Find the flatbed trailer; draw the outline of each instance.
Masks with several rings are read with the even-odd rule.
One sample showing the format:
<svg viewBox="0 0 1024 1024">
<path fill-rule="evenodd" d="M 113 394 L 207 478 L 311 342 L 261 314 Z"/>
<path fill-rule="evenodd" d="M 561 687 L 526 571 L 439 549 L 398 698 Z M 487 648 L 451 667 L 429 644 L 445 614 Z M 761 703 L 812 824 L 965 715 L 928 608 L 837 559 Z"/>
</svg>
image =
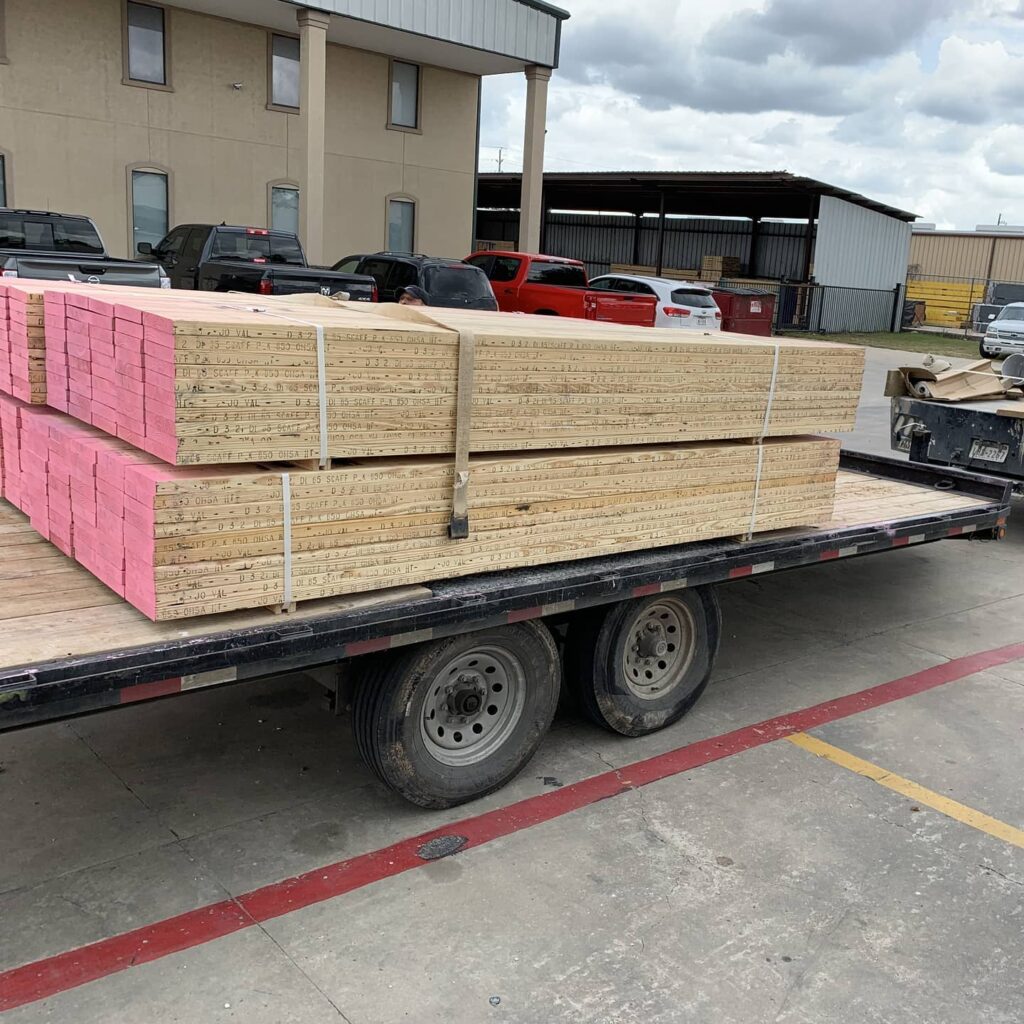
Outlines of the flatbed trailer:
<svg viewBox="0 0 1024 1024">
<path fill-rule="evenodd" d="M 844 451 L 834 518 L 820 528 L 783 530 L 744 540 L 721 540 L 469 577 L 303 605 L 289 616 L 258 610 L 161 623 L 152 623 L 33 532 L 24 516 L 0 501 L 0 628 L 0 731 L 286 672 L 353 664 L 360 670 L 328 690 L 335 702 L 351 701 L 354 735 L 365 761 L 388 786 L 422 806 L 449 807 L 499 788 L 525 765 L 544 736 L 560 696 L 564 661 L 566 691 L 595 722 L 624 735 L 642 735 L 671 724 L 692 708 L 708 681 L 719 645 L 720 619 L 714 584 L 952 538 L 1001 538 L 1011 504 L 1009 484 L 946 468 Z"/>
</svg>

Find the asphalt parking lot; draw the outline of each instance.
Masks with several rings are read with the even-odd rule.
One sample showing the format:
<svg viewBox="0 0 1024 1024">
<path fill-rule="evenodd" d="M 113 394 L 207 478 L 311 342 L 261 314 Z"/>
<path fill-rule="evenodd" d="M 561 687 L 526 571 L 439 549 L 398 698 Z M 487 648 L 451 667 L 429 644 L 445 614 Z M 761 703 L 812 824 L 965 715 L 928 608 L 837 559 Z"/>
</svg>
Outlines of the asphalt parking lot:
<svg viewBox="0 0 1024 1024">
<path fill-rule="evenodd" d="M 952 541 L 733 583 L 723 588 L 723 648 L 712 685 L 688 718 L 655 736 L 629 741 L 564 715 L 520 778 L 485 800 L 447 812 L 423 812 L 388 794 L 359 763 L 346 722 L 321 710 L 318 687 L 304 675 L 214 689 L 0 737 L 0 1004 L 5 1022 L 322 1022 L 596 1022 L 1020 1024 L 1024 1010 L 1024 537 L 1012 522 L 1003 543 Z M 887 406 L 878 382 L 900 353 L 873 351 L 854 447 L 886 452 Z M 464 852 L 427 864 L 412 855 L 435 830 L 471 839 Z"/>
</svg>

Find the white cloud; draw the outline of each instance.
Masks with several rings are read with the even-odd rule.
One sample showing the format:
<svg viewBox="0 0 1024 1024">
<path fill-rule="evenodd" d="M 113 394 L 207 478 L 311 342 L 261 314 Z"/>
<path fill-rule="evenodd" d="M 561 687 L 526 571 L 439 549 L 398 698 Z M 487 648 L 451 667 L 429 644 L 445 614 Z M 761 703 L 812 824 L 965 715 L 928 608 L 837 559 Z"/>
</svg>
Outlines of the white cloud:
<svg viewBox="0 0 1024 1024">
<path fill-rule="evenodd" d="M 965 227 L 992 220 L 1000 209 L 1010 221 L 1024 222 L 1024 131 L 1013 124 L 1024 103 L 1024 3 L 1017 0 L 860 0 L 854 5 L 823 3 L 819 0 L 727 0 L 701 5 L 659 0 L 633 5 L 624 24 L 621 6 L 597 0 L 565 0 L 573 16 L 563 29 L 563 63 L 551 82 L 546 165 L 551 170 L 681 169 L 686 170 L 787 170 L 849 187 L 943 224 Z M 481 169 L 496 170 L 496 147 L 504 146 L 504 169 L 520 169 L 525 87 L 520 75 L 485 80 Z"/>
</svg>

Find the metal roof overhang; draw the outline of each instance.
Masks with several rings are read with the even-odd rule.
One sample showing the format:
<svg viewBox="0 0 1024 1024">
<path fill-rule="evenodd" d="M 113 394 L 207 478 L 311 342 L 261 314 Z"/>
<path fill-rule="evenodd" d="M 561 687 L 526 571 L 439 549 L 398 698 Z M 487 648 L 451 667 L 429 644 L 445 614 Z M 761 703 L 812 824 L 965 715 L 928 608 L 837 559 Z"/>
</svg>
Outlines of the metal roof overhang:
<svg viewBox="0 0 1024 1024">
<path fill-rule="evenodd" d="M 171 6 L 293 35 L 298 33 L 296 12 L 303 7 L 331 14 L 328 42 L 482 76 L 519 72 L 532 63 L 556 68 L 558 62 L 561 23 L 570 16 L 566 11 L 542 0 L 501 0 L 547 19 L 552 45 L 539 43 L 536 32 L 521 39 L 522 33 L 501 30 L 501 24 L 475 26 L 477 31 L 468 31 L 464 25 L 458 25 L 455 33 L 479 40 L 479 45 L 405 27 L 407 23 L 412 25 L 429 24 L 429 20 L 412 18 L 403 21 L 396 16 L 393 24 L 381 17 L 361 17 L 340 12 L 337 0 L 177 0 L 168 0 Z M 424 6 L 450 4 L 450 0 L 416 0 Z M 407 11 L 405 6 L 385 5 L 387 10 Z M 372 11 L 373 5 L 365 2 L 361 9 Z M 444 21 L 439 9 L 435 22 Z"/>
<path fill-rule="evenodd" d="M 547 209 L 605 212 L 658 213 L 663 194 L 666 214 L 712 217 L 770 218 L 807 220 L 813 205 L 822 196 L 832 196 L 905 222 L 916 220 L 915 214 L 889 206 L 849 190 L 782 171 L 763 172 L 633 172 L 545 173 L 544 180 L 544 204 Z M 520 207 L 521 175 L 486 173 L 479 176 L 478 206 L 482 209 Z"/>
</svg>

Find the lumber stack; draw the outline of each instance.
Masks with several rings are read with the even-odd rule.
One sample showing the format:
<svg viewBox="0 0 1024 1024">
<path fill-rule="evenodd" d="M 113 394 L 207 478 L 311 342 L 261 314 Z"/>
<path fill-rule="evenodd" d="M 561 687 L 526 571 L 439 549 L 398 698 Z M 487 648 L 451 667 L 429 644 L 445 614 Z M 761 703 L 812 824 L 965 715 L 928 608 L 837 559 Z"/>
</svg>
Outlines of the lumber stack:
<svg viewBox="0 0 1024 1024">
<path fill-rule="evenodd" d="M 821 438 L 771 440 L 764 444 L 760 485 L 755 499 L 759 447 L 731 441 L 474 457 L 471 463 L 470 540 L 448 540 L 453 470 L 451 460 L 439 457 L 360 459 L 330 470 L 299 472 L 253 466 L 173 467 L 62 414 L 0 398 L 0 423 L 15 423 L 14 440 L 4 426 L 4 466 L 17 466 L 21 485 L 12 493 L 5 472 L 4 493 L 29 516 L 36 528 L 151 618 L 160 620 L 337 595 L 488 571 L 572 559 L 822 522 L 832 513 L 839 442 Z M 285 485 L 291 497 L 290 552 L 285 553 Z"/>
<path fill-rule="evenodd" d="M 476 332 L 476 369 L 473 383 L 471 450 L 479 453 L 775 436 L 853 429 L 863 367 L 862 349 L 819 342 L 628 328 L 585 321 L 442 310 L 418 321 L 392 319 L 360 302 L 333 308 L 266 303 L 254 312 L 251 297 L 120 289 L 62 289 L 47 293 L 45 327 L 55 351 L 46 355 L 53 381 L 53 405 L 68 412 L 173 464 L 190 465 L 311 459 L 320 453 L 317 326 L 324 330 L 327 453 L 334 458 L 450 453 L 454 445 L 459 329 Z"/>
<path fill-rule="evenodd" d="M 853 427 L 863 367 L 863 350 L 820 342 L 636 329 L 576 320 L 445 310 L 410 311 L 387 306 L 202 294 L 44 282 L 0 281 L 0 494 L 28 515 L 36 530 L 151 618 L 169 619 L 306 600 L 443 578 L 818 523 L 831 515 L 839 442 L 807 435 Z M 461 331 L 476 338 L 470 405 L 469 539 L 449 540 Z M 321 452 L 321 378 L 325 397 L 326 448 L 333 468 L 305 469 Z"/>
<path fill-rule="evenodd" d="M 701 266 L 701 278 L 718 280 L 723 277 L 729 277 L 738 276 L 743 269 L 740 258 L 718 255 L 710 255 L 702 257 Z"/>
<path fill-rule="evenodd" d="M 43 297 L 39 292 L 6 288 L 0 298 L 0 390 L 29 403 L 45 404 L 46 400 L 46 380 Z"/>
</svg>

